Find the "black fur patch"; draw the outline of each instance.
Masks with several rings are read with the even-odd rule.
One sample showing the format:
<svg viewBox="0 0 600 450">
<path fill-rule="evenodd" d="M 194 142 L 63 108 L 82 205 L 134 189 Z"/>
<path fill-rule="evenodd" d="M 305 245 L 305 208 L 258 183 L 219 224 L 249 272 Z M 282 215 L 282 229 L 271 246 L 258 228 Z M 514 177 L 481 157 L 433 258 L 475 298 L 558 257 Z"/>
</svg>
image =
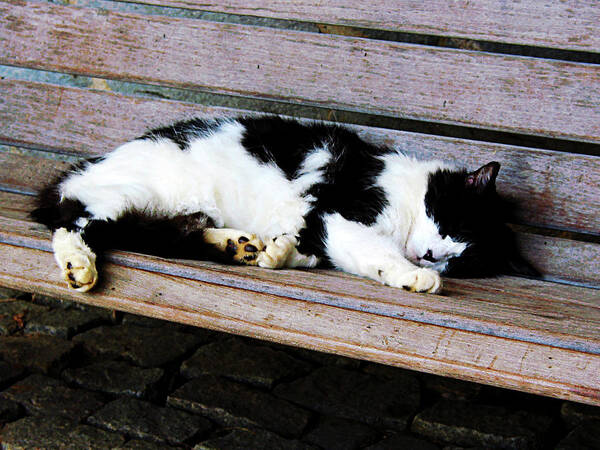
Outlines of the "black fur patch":
<svg viewBox="0 0 600 450">
<path fill-rule="evenodd" d="M 153 217 L 137 212 L 130 212 L 125 214 L 117 220 L 91 220 L 82 232 L 82 238 L 96 253 L 109 249 L 119 249 L 168 258 L 178 258 L 214 261 L 228 263 L 232 262 L 232 256 L 203 241 L 203 229 L 214 226 L 212 219 L 202 213 L 198 213 L 167 218 Z"/>
<path fill-rule="evenodd" d="M 166 138 L 171 140 L 177 144 L 182 150 L 186 149 L 193 138 L 205 135 L 215 130 L 224 123 L 227 119 L 214 119 L 206 120 L 197 118 L 189 120 L 177 122 L 171 125 L 154 129 L 149 131 L 140 137 L 140 139 L 148 139 L 156 141 L 162 138 Z"/>
<path fill-rule="evenodd" d="M 325 257 L 323 239 L 325 233 L 323 219 L 324 214 L 339 213 L 347 219 L 368 225 L 374 222 L 387 203 L 384 190 L 373 186 L 375 180 L 384 168 L 384 164 L 378 157 L 391 151 L 390 149 L 377 147 L 364 141 L 354 132 L 341 126 L 318 123 L 303 124 L 293 120 L 289 120 L 278 117 L 241 118 L 240 121 L 246 129 L 242 142 L 247 151 L 264 163 L 275 163 L 290 180 L 294 179 L 307 154 L 325 144 L 332 155 L 330 162 L 324 169 L 324 182 L 314 185 L 307 193 L 315 198 L 313 208 L 305 218 L 307 226 L 300 233 L 299 252 L 315 256 Z"/>
<path fill-rule="evenodd" d="M 63 227 L 69 230 L 76 229 L 75 222 L 80 217 L 90 217 L 83 204 L 79 200 L 65 199 L 61 202 L 58 188 L 59 184 L 70 174 L 84 169 L 88 164 L 92 164 L 100 160 L 100 157 L 83 160 L 74 165 L 68 170 L 62 173 L 37 194 L 35 203 L 37 207 L 29 214 L 35 221 L 44 225 L 53 230 Z"/>
<path fill-rule="evenodd" d="M 467 243 L 469 247 L 458 257 L 450 259 L 444 275 L 463 278 L 493 276 L 505 273 L 517 273 L 530 276 L 537 276 L 537 272 L 519 256 L 514 235 L 506 223 L 511 216 L 512 206 L 497 194 L 493 185 L 483 193 L 467 186 L 466 179 L 468 175 L 466 171 L 457 171 L 440 170 L 430 175 L 425 200 L 426 210 L 429 217 L 436 222 L 442 236 L 449 235 L 453 240 Z"/>
</svg>

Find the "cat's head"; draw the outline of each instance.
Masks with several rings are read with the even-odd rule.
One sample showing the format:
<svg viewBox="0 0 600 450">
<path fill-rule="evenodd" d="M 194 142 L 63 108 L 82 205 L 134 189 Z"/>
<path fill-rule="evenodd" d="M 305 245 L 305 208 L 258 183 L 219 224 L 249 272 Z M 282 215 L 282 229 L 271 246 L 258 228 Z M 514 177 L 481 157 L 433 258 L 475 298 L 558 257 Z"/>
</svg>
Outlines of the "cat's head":
<svg viewBox="0 0 600 450">
<path fill-rule="evenodd" d="M 418 265 L 435 269 L 450 277 L 478 277 L 512 273 L 534 276 L 539 274 L 518 253 L 513 233 L 505 223 L 509 215 L 509 206 L 496 192 L 495 182 L 500 166 L 498 162 L 492 162 L 474 171 L 440 169 L 429 174 L 421 217 L 417 217 L 414 227 L 407 242 L 407 256 Z"/>
</svg>

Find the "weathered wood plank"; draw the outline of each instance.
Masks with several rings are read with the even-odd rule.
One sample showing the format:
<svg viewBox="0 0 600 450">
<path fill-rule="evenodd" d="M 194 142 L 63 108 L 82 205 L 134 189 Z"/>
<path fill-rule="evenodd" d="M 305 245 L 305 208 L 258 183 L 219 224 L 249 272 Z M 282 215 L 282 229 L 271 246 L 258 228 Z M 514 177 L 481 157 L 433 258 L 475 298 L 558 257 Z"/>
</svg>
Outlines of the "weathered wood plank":
<svg viewBox="0 0 600 450">
<path fill-rule="evenodd" d="M 251 96 L 415 119 L 599 143 L 600 137 L 600 66 L 428 47 L 347 37 L 157 16 L 147 16 L 14 0 L 5 0 L 0 5 L 0 63 L 35 68 L 201 89 L 234 95 Z"/>
<path fill-rule="evenodd" d="M 68 162 L 53 160 L 45 158 L 22 155 L 20 154 L 0 152 L 0 187 L 26 193 L 34 193 L 38 191 L 42 188 L 61 172 L 66 170 L 72 165 Z"/>
<path fill-rule="evenodd" d="M 536 266 L 541 273 L 553 280 L 562 280 L 576 282 L 600 287 L 600 245 L 526 233 L 517 233 L 523 255 Z M 0 216 L 26 221 L 30 220 L 28 215 L 34 206 L 34 197 L 0 191 Z M 454 294 L 459 294 L 458 289 Z M 0 186 L 2 185 L 0 175 Z"/>
<path fill-rule="evenodd" d="M 110 93 L 6 79 L 0 81 L 0 90 L 6 94 L 0 97 L 0 140 L 21 145 L 54 149 L 87 155 L 102 154 L 122 143 L 142 134 L 147 129 L 179 119 L 195 116 L 229 116 L 248 113 L 224 108 L 209 107 L 187 103 L 119 95 Z M 365 127 L 353 127 L 367 140 L 384 145 L 393 146 L 424 159 L 438 158 L 475 168 L 495 159 L 502 164 L 498 185 L 501 192 L 516 200 L 519 207 L 517 215 L 520 222 L 532 225 L 562 228 L 598 234 L 600 228 L 600 157 L 580 155 L 426 135 Z M 23 158 L 17 165 L 40 164 Z M 9 184 L 17 185 L 20 181 L 18 176 L 13 176 Z M 40 179 L 47 173 L 41 172 Z"/>
<path fill-rule="evenodd" d="M 192 0 L 140 0 L 141 3 L 244 15 L 378 29 L 441 36 L 446 36 L 505 43 L 594 52 L 600 52 L 600 36 L 597 32 L 597 26 L 600 21 L 600 12 L 595 1 L 556 1 L 538 0 L 522 1 L 480 0 L 476 2 L 435 0 L 426 2 L 410 0 L 376 0 L 369 2 L 358 2 L 346 0 L 329 1 L 325 3 L 319 0 L 303 0 L 291 2 L 284 0 L 255 1 L 235 0 L 220 1 Z"/>
<path fill-rule="evenodd" d="M 513 339 L 600 354 L 600 291 L 529 280 L 518 280 L 511 277 L 503 277 L 497 280 L 448 280 L 444 296 L 416 295 L 361 278 L 333 271 L 307 271 L 289 270 L 273 271 L 250 267 L 236 267 L 196 261 L 178 261 L 124 252 L 113 252 L 107 258 L 118 264 L 164 275 L 174 276 L 262 293 L 310 301 L 315 303 L 372 313 Z M 26 221 L 0 217 L 0 242 L 50 251 L 49 233 L 40 226 Z M 106 278 L 105 283 L 112 285 L 113 281 Z"/>
<path fill-rule="evenodd" d="M 362 359 L 540 394 L 593 404 L 600 404 L 600 355 L 581 352 L 502 338 L 329 306 L 272 295 L 256 293 L 249 295 L 248 291 L 180 278 L 156 274 L 112 264 L 107 264 L 106 273 L 110 283 L 101 285 L 94 294 L 82 294 L 67 290 L 58 279 L 51 253 L 0 244 L 0 257 L 4 263 L 0 268 L 0 285 L 48 294 L 89 304 L 167 319 L 189 324 Z"/>
<path fill-rule="evenodd" d="M 517 233 L 517 239 L 521 248 L 524 249 L 524 254 L 533 261 L 539 271 L 551 278 L 577 281 L 590 284 L 600 288 L 600 244 L 577 242 L 567 239 L 562 239 L 557 237 L 543 236 L 530 233 Z"/>
</svg>

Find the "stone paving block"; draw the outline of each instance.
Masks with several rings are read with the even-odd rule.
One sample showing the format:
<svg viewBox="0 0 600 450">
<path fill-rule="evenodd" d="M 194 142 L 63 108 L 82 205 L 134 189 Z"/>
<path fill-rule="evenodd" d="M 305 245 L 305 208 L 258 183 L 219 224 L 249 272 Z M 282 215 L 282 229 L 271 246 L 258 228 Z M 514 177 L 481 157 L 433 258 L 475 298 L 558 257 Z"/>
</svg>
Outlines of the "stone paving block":
<svg viewBox="0 0 600 450">
<path fill-rule="evenodd" d="M 576 403 L 570 402 L 564 402 L 561 407 L 561 416 L 569 428 L 573 428 L 582 422 L 588 420 L 600 420 L 600 407 Z"/>
<path fill-rule="evenodd" d="M 70 368 L 63 371 L 62 376 L 68 383 L 75 384 L 83 388 L 118 395 L 126 395 L 141 398 L 148 398 L 151 392 L 164 376 L 164 370 L 160 368 L 141 368 L 130 364 L 124 361 L 99 361 L 101 362 L 78 368 Z"/>
<path fill-rule="evenodd" d="M 91 353 L 109 357 L 129 360 L 135 364 L 144 367 L 157 367 L 182 357 L 191 351 L 202 342 L 201 337 L 191 334 L 183 333 L 168 329 L 161 329 L 159 336 L 153 328 L 128 325 L 119 325 L 117 326 L 101 326 L 78 335 L 73 338 L 73 342 L 80 343 Z"/>
<path fill-rule="evenodd" d="M 301 376 L 310 370 L 311 366 L 284 353 L 265 346 L 248 345 L 238 338 L 233 338 L 219 341 L 200 347 L 193 356 L 184 362 L 181 367 L 181 375 L 188 379 L 195 378 L 205 375 L 218 375 L 257 386 L 270 389 L 280 380 L 294 376 Z"/>
<path fill-rule="evenodd" d="M 109 321 L 109 316 L 104 312 L 100 310 L 94 310 L 90 311 L 71 308 L 66 309 L 55 309 L 45 312 L 39 312 L 31 315 L 26 324 L 24 329 L 25 333 L 40 333 L 52 335 L 66 339 L 70 339 L 74 335 Z"/>
<path fill-rule="evenodd" d="M 207 343 L 229 335 L 215 331 L 203 328 L 160 319 L 128 313 L 124 313 L 122 323 L 124 325 L 132 325 L 150 328 L 169 328 L 173 330 L 196 335 L 202 339 L 202 343 Z"/>
<path fill-rule="evenodd" d="M 113 450 L 153 450 L 176 449 L 181 449 L 185 447 L 171 446 L 164 443 L 157 443 L 135 439 L 128 441 L 125 445 L 118 447 L 110 449 Z"/>
<path fill-rule="evenodd" d="M 84 305 L 79 303 L 68 300 L 62 299 L 41 294 L 37 293 L 33 293 L 31 296 L 31 301 L 36 304 L 47 306 L 54 308 L 63 308 L 80 307 L 77 305 Z"/>
<path fill-rule="evenodd" d="M 77 421 L 81 420 L 101 408 L 104 403 L 104 397 L 96 393 L 79 389 L 70 388 L 60 381 L 40 374 L 34 374 L 15 384 L 0 394 L 0 396 L 18 403 L 23 406 L 28 413 L 32 415 L 58 416 Z"/>
<path fill-rule="evenodd" d="M 414 419 L 411 430 L 416 433 L 432 441 L 464 446 L 480 446 L 488 448 L 525 449 L 533 449 L 540 448 L 553 425 L 550 417 L 523 411 L 513 412 L 501 407 L 482 405 L 458 401 L 450 401 L 444 400 L 418 414 Z"/>
<path fill-rule="evenodd" d="M 9 299 L 0 301 L 0 335 L 9 335 L 24 328 L 33 315 L 37 313 L 45 312 L 49 310 L 47 307 L 34 304 L 29 301 Z"/>
<path fill-rule="evenodd" d="M 0 389 L 4 388 L 11 384 L 26 373 L 24 367 L 18 367 L 11 364 L 5 361 L 0 361 Z"/>
<path fill-rule="evenodd" d="M 420 399 L 419 384 L 416 378 L 404 374 L 395 379 L 384 379 L 371 375 L 335 367 L 324 367 L 303 378 L 287 384 L 280 385 L 273 390 L 276 395 L 300 405 L 324 414 L 367 423 L 377 427 L 395 429 L 401 431 L 406 429 L 409 420 L 419 406 Z"/>
<path fill-rule="evenodd" d="M 364 448 L 364 450 L 396 450 L 400 449 L 413 450 L 439 450 L 440 447 L 432 443 L 410 435 L 402 434 L 395 434 L 386 437 L 380 441 L 374 444 Z"/>
<path fill-rule="evenodd" d="M 145 327 L 152 328 L 169 327 L 177 331 L 182 331 L 188 328 L 186 325 L 175 322 L 170 322 L 166 320 L 160 319 L 129 313 L 124 313 L 121 324 L 126 325 L 132 325 Z"/>
<path fill-rule="evenodd" d="M 330 450 L 350 450 L 362 448 L 376 441 L 379 435 L 379 433 L 370 427 L 361 423 L 333 417 L 323 417 L 315 428 L 303 436 L 304 441 L 322 448 Z"/>
<path fill-rule="evenodd" d="M 100 410 L 88 418 L 88 423 L 113 431 L 119 432 L 137 438 L 151 440 L 155 442 L 165 442 L 171 444 L 182 444 L 196 435 L 206 433 L 212 426 L 209 421 L 201 417 L 171 408 L 161 407 L 148 402 L 132 398 L 124 397 L 107 404 Z"/>
<path fill-rule="evenodd" d="M 287 437 L 298 437 L 308 423 L 310 416 L 308 412 L 270 394 L 230 380 L 214 376 L 205 376 L 189 381 L 167 397 L 167 404 L 203 415 L 224 426 L 255 427 L 265 428 Z"/>
<path fill-rule="evenodd" d="M 3 449 L 9 450 L 26 449 L 41 449 L 56 448 L 74 450 L 78 449 L 103 450 L 116 447 L 125 442 L 125 438 L 121 435 L 109 432 L 87 425 L 79 424 L 66 418 L 33 416 L 24 418 L 6 425 L 0 435 Z"/>
<path fill-rule="evenodd" d="M 600 421 L 596 420 L 590 420 L 582 423 L 574 429 L 562 440 L 558 444 L 555 448 L 555 450 L 580 450 L 584 449 L 589 450 L 596 450 L 600 449 Z"/>
<path fill-rule="evenodd" d="M 455 400 L 476 400 L 481 396 L 482 390 L 482 385 L 445 377 L 427 374 L 420 374 L 419 378 L 420 378 L 425 391 L 436 395 L 444 399 Z"/>
<path fill-rule="evenodd" d="M 319 448 L 301 442 L 297 440 L 292 440 L 286 439 L 265 430 L 255 429 L 236 429 L 224 436 L 211 439 L 203 442 L 195 446 L 193 450 L 247 450 L 251 449 L 272 450 L 315 450 Z"/>
<path fill-rule="evenodd" d="M 25 415 L 25 411 L 19 403 L 0 397 L 0 426 L 1 426 L 8 422 L 11 422 Z"/>
<path fill-rule="evenodd" d="M 12 336 L 0 337 L 0 356 L 3 360 L 12 364 L 18 367 L 24 367 L 35 372 L 50 373 L 54 374 L 58 373 L 66 366 L 66 362 L 73 352 L 76 346 L 73 342 L 52 336 L 33 334 L 24 336 Z"/>
<path fill-rule="evenodd" d="M 361 364 L 360 360 L 350 358 L 338 355 L 332 354 L 300 348 L 271 343 L 269 345 L 292 355 L 298 358 L 320 366 L 333 366 L 351 369 L 358 369 Z"/>
</svg>

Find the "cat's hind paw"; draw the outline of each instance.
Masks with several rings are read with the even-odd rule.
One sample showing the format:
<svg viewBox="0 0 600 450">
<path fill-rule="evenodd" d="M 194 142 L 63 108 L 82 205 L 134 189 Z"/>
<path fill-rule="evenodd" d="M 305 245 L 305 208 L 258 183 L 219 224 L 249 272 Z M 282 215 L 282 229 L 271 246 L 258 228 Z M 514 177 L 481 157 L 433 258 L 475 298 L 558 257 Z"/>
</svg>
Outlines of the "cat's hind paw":
<svg viewBox="0 0 600 450">
<path fill-rule="evenodd" d="M 226 254 L 229 259 L 239 264 L 250 265 L 257 265 L 259 255 L 265 247 L 262 241 L 256 235 L 233 229 L 221 228 L 223 229 L 213 228 L 208 228 L 204 230 L 203 237 L 205 242 L 212 245 L 222 252 Z"/>
<path fill-rule="evenodd" d="M 291 235 L 285 234 L 272 239 L 266 244 L 266 248 L 258 255 L 258 266 L 265 268 L 275 269 L 284 267 L 288 259 L 298 243 L 297 239 Z"/>
<path fill-rule="evenodd" d="M 98 278 L 98 274 L 95 266 L 95 262 L 90 260 L 85 254 L 74 254 L 67 257 L 62 271 L 63 278 L 67 283 L 70 288 L 80 292 L 86 292 L 93 288 L 97 282 Z"/>
<path fill-rule="evenodd" d="M 383 278 L 384 283 L 394 287 L 400 287 L 411 292 L 436 294 L 441 292 L 443 284 L 439 273 L 433 270 L 425 268 L 419 268 L 411 271 L 389 274 Z"/>
</svg>

